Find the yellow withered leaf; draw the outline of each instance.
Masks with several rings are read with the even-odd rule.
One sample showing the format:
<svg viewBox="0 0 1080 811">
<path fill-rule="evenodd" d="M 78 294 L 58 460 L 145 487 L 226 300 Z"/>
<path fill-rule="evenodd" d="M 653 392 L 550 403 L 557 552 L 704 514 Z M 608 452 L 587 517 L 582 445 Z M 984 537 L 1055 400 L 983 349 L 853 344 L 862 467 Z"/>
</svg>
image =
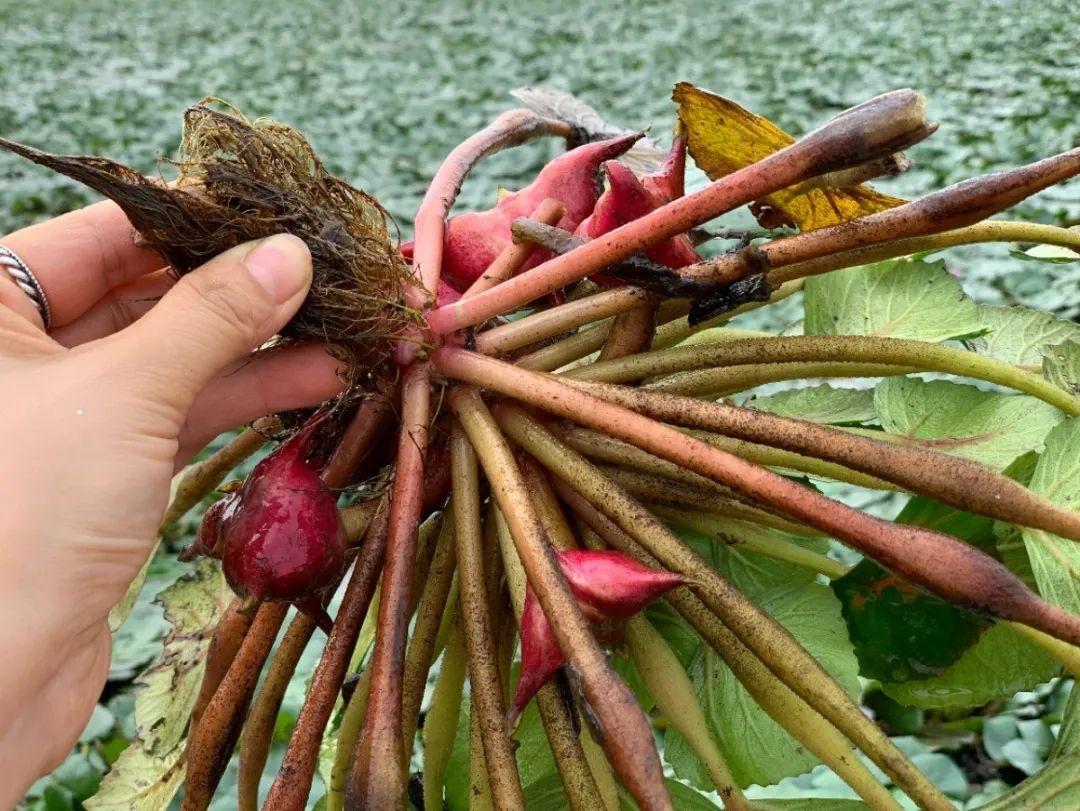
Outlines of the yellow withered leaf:
<svg viewBox="0 0 1080 811">
<path fill-rule="evenodd" d="M 793 143 L 795 139 L 766 119 L 756 115 L 730 100 L 681 81 L 675 86 L 673 94 L 678 116 L 687 135 L 689 152 L 699 167 L 713 180 L 756 162 Z M 901 205 L 905 200 L 880 193 L 867 184 L 843 187 L 827 185 L 818 187 L 785 189 L 766 196 L 754 208 L 754 214 L 765 227 L 774 227 L 786 220 L 804 232 L 824 227 Z"/>
</svg>

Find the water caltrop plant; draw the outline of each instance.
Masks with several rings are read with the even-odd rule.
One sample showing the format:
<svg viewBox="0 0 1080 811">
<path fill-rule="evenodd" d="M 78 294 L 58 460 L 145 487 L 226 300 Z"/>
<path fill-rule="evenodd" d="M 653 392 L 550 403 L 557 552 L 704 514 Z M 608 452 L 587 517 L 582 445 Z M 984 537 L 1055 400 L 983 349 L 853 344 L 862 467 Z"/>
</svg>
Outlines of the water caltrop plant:
<svg viewBox="0 0 1080 811">
<path fill-rule="evenodd" d="M 433 178 L 416 216 L 414 241 L 400 246 L 377 199 L 330 175 L 298 131 L 208 100 L 187 112 L 176 181 L 168 184 L 104 159 L 56 156 L 0 139 L 2 146 L 83 182 L 122 205 L 140 235 L 181 274 L 236 243 L 287 230 L 308 242 L 314 261 L 313 291 L 280 340 L 327 340 L 344 363 L 345 392 L 316 411 L 266 418 L 181 475 L 164 529 L 220 488 L 189 553 L 194 569 L 160 596 L 173 628 L 135 703 L 139 734 L 87 807 L 166 808 L 181 788 L 184 809 L 207 809 L 237 748 L 239 808 L 302 809 L 318 796 L 324 808 L 709 808 L 780 807 L 785 800 L 750 800 L 743 792 L 825 764 L 870 808 L 952 809 L 955 801 L 859 707 L 860 676 L 907 707 L 973 708 L 1064 674 L 1080 675 L 1080 512 L 1080 327 L 1037 310 L 976 305 L 932 253 L 974 242 L 1041 244 L 1024 259 L 1058 262 L 1067 273 L 1080 245 L 1076 230 L 990 217 L 1080 172 L 1080 149 L 904 201 L 878 192 L 866 182 L 907 169 L 905 151 L 933 134 L 920 93 L 894 90 L 843 112 L 798 140 L 727 99 L 684 83 L 675 86 L 675 137 L 667 155 L 641 134 L 609 126 L 575 99 L 506 112 L 452 150 Z M 459 185 L 484 156 L 541 137 L 564 138 L 569 150 L 485 212 L 452 212 Z M 992 808 L 1080 806 L 1080 703 L 1074 697 L 1048 765 Z M 285 691 L 306 648 L 322 650 L 269 794 L 259 792 Z M 727 325 L 738 316 L 799 294 L 803 297 L 802 331 L 773 335 Z M 859 510 L 836 497 L 876 490 L 904 503 L 894 521 Z M 761 228 L 736 235 L 709 229 L 711 220 L 747 205 Z M 268 442 L 284 439 L 242 482 L 224 483 L 230 471 Z M 688 194 L 683 186 L 687 152 L 711 182 Z M 810 381 L 748 399 L 743 392 L 781 381 Z M 833 387 L 830 379 L 878 379 L 873 387 Z M 735 236 L 729 251 L 710 250 L 710 241 Z"/>
</svg>

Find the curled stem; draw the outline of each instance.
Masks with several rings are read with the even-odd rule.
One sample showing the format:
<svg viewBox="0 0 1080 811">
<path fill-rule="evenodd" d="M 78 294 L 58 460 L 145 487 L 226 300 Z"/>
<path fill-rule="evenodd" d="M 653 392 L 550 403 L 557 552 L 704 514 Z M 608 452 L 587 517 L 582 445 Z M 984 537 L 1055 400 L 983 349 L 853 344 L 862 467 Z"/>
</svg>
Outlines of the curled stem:
<svg viewBox="0 0 1080 811">
<path fill-rule="evenodd" d="M 1011 523 L 1041 529 L 1080 541 L 1080 514 L 1056 504 L 983 464 L 930 449 L 877 439 L 802 420 L 786 418 L 756 410 L 652 391 L 605 384 L 580 384 L 582 389 L 641 414 L 667 423 L 718 432 L 728 436 L 790 450 L 807 458 L 823 459 L 885 480 L 899 487 L 960 509 Z"/>
<path fill-rule="evenodd" d="M 474 719 L 479 732 L 492 793 L 499 808 L 524 808 L 524 799 L 512 746 L 506 731 L 506 710 L 498 664 L 498 651 L 492 626 L 485 572 L 480 506 L 479 477 L 475 453 L 460 425 L 454 424 L 451 437 L 451 454 L 455 533 L 459 570 L 461 621 L 468 658 Z"/>
<path fill-rule="evenodd" d="M 522 565 L 544 612 L 550 621 L 557 640 L 580 681 L 603 734 L 603 746 L 621 779 L 644 809 L 671 808 L 649 725 L 629 689 L 612 669 L 592 634 L 555 560 L 510 449 L 479 395 L 472 388 L 457 388 L 450 394 L 449 401 L 479 457 L 498 503 L 508 523 Z"/>
<path fill-rule="evenodd" d="M 528 110 L 518 109 L 502 113 L 483 129 L 472 135 L 452 150 L 446 157 L 430 183 L 415 218 L 414 268 L 419 280 L 419 287 L 410 288 L 407 292 L 406 304 L 417 311 L 425 307 L 437 288 L 440 275 L 446 219 L 464 181 L 471 169 L 484 157 L 500 150 L 520 144 L 537 137 L 552 135 L 570 138 L 574 135 L 572 127 L 564 122 L 543 118 Z"/>
<path fill-rule="evenodd" d="M 480 295 L 436 309 L 428 315 L 428 326 L 437 334 L 447 334 L 517 308 L 541 296 L 567 286 L 656 243 L 685 232 L 713 218 L 770 193 L 821 174 L 883 156 L 887 141 L 914 143 L 932 133 L 923 116 L 923 99 L 912 91 L 896 91 L 846 111 L 797 142 L 756 163 L 725 176 L 701 190 L 675 200 L 592 241 L 520 275 Z"/>
<path fill-rule="evenodd" d="M 298 613 L 293 619 L 280 644 L 245 722 L 240 750 L 237 786 L 239 811 L 257 811 L 259 784 L 268 757 L 278 714 L 286 690 L 301 657 L 316 627 L 315 622 L 306 614 Z"/>
</svg>

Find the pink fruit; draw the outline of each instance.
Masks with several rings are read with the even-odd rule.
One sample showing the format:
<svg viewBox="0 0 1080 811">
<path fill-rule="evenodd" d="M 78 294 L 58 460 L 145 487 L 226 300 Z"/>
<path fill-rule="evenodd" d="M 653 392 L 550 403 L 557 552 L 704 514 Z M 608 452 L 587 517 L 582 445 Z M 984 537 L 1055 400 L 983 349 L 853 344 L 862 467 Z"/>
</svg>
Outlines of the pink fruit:
<svg viewBox="0 0 1080 811">
<path fill-rule="evenodd" d="M 557 553 L 558 560 L 574 595 L 584 609 L 588 608 L 602 616 L 623 619 L 628 618 L 665 593 L 685 583 L 681 575 L 667 571 L 652 569 L 619 552 L 613 551 L 569 550 Z"/>
<path fill-rule="evenodd" d="M 608 161 L 603 167 L 608 179 L 608 187 L 598 201 L 591 216 L 581 223 L 577 230 L 577 234 L 594 239 L 645 215 L 662 205 L 666 201 L 653 195 L 636 175 L 625 165 L 616 161 Z M 674 269 L 697 263 L 700 259 L 687 235 L 681 234 L 645 250 L 646 256 L 653 261 Z M 672 190 L 678 187 L 668 175 L 654 175 L 654 184 L 659 188 Z"/>
<path fill-rule="evenodd" d="M 625 554 L 612 551 L 570 550 L 556 553 L 557 560 L 585 617 L 593 623 L 600 623 L 608 618 L 625 619 L 640 611 L 645 605 L 686 582 L 681 575 L 661 570 L 650 569 Z M 511 727 L 536 692 L 554 676 L 566 660 L 553 631 L 531 587 L 527 587 L 521 622 L 521 672 L 509 710 L 509 720 Z"/>
<path fill-rule="evenodd" d="M 463 292 L 486 270 L 502 250 L 511 243 L 510 226 L 515 219 L 528 216 L 547 198 L 558 200 L 564 207 L 564 216 L 557 225 L 572 232 L 592 210 L 600 191 L 597 176 L 601 163 L 625 152 L 641 135 L 634 134 L 583 145 L 562 155 L 547 164 L 532 183 L 521 191 L 504 196 L 491 210 L 457 215 L 447 222 L 441 277 L 454 289 Z M 544 256 L 535 256 L 525 266 L 525 270 L 543 261 Z M 412 245 L 402 245 L 402 252 L 407 259 L 411 257 Z"/>
<path fill-rule="evenodd" d="M 521 669 L 509 713 L 509 723 L 511 728 L 532 697 L 555 675 L 566 661 L 551 627 L 531 587 L 527 587 L 521 622 Z"/>
<path fill-rule="evenodd" d="M 322 593 L 336 583 L 342 570 L 346 541 L 336 506 L 337 496 L 327 488 L 314 465 L 305 458 L 318 421 L 317 417 L 257 465 L 234 496 L 236 506 L 223 512 L 220 523 L 220 545 L 224 573 L 229 584 L 238 595 L 260 599 L 299 602 Z"/>
</svg>

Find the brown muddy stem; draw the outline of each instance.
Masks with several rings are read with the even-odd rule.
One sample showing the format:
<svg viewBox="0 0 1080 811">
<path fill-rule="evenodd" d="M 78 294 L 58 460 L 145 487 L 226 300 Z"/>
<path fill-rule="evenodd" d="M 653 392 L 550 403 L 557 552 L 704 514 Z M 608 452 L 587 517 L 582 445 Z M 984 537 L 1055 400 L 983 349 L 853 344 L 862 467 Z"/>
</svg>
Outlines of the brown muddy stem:
<svg viewBox="0 0 1080 811">
<path fill-rule="evenodd" d="M 211 639 L 207 654 L 206 665 L 199 692 L 193 707 L 188 732 L 189 741 L 195 739 L 199 722 L 207 706 L 227 673 L 241 646 L 255 617 L 255 612 L 249 609 L 245 610 L 241 599 L 236 597 L 230 603 L 221 617 Z"/>
<path fill-rule="evenodd" d="M 650 727 L 631 692 L 610 666 L 592 634 L 555 560 L 510 449 L 479 395 L 472 388 L 458 387 L 449 396 L 450 407 L 459 419 L 480 459 L 494 495 L 510 527 L 513 540 L 528 578 L 568 660 L 568 666 L 574 669 L 603 732 L 603 746 L 620 778 L 643 809 L 671 808 Z"/>
<path fill-rule="evenodd" d="M 748 275 L 851 250 L 911 237 L 921 237 L 970 226 L 1021 201 L 1035 193 L 1080 173 L 1080 147 L 1067 152 L 1012 170 L 970 179 L 906 204 L 843 223 L 760 245 L 751 245 L 739 251 L 678 271 L 684 278 L 722 284 L 728 284 Z"/>
<path fill-rule="evenodd" d="M 355 751 L 346 797 L 347 805 L 370 809 L 391 809 L 400 807 L 405 799 L 406 763 L 402 737 L 402 681 L 417 532 L 421 516 L 424 485 L 424 465 L 430 419 L 430 373 L 427 363 L 414 363 L 404 368 L 402 386 L 402 414 L 394 482 L 390 499 L 389 528 L 375 648 L 371 663 L 372 677 L 370 696 L 361 736 Z"/>
<path fill-rule="evenodd" d="M 762 411 L 653 391 L 606 384 L 576 384 L 585 391 L 662 422 L 709 431 L 829 461 L 880 478 L 963 511 L 980 514 L 1011 523 L 1040 529 L 1080 541 L 1080 515 L 1036 494 L 1011 479 L 980 463 L 926 448 L 887 442 L 806 421 L 782 417 Z"/>
<path fill-rule="evenodd" d="M 506 711 L 498 665 L 498 652 L 492 626 L 485 572 L 480 505 L 479 475 L 475 453 L 462 428 L 455 422 L 451 437 L 452 486 L 454 505 L 454 521 L 459 573 L 461 616 L 468 659 L 472 699 L 493 797 L 499 808 L 524 809 L 524 798 L 513 750 L 505 725 Z"/>
<path fill-rule="evenodd" d="M 293 619 L 280 644 L 263 683 L 253 703 L 244 726 L 240 749 L 237 785 L 237 802 L 240 811 L 258 811 L 259 785 L 268 756 L 278 715 L 286 690 L 301 657 L 316 627 L 315 622 L 306 614 L 298 613 Z"/>
<path fill-rule="evenodd" d="M 871 808 L 897 811 L 900 807 L 886 788 L 855 754 L 850 743 L 836 727 L 795 693 L 743 644 L 688 587 L 673 590 L 664 598 L 694 629 L 702 639 L 721 657 L 754 699 L 768 715 L 841 777 Z M 663 568 L 660 562 L 573 488 L 557 478 L 554 483 L 559 495 L 585 525 L 612 547 L 654 568 Z"/>
<path fill-rule="evenodd" d="M 193 737 L 189 737 L 186 755 L 188 765 L 182 811 L 204 811 L 209 805 L 238 739 L 260 674 L 289 608 L 288 603 L 264 603 L 257 610 L 255 618 L 236 656 L 201 716 Z"/>
</svg>

